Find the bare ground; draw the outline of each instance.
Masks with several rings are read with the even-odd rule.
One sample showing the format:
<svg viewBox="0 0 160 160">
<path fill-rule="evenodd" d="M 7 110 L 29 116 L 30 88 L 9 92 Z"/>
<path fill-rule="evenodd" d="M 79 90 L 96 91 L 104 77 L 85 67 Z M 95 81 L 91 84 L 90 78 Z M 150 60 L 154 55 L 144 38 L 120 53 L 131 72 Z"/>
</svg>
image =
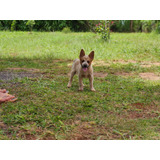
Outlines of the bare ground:
<svg viewBox="0 0 160 160">
<path fill-rule="evenodd" d="M 151 80 L 160 80 L 160 76 L 156 75 L 153 73 L 140 73 L 139 75 L 142 79 Z"/>
<path fill-rule="evenodd" d="M 1 71 L 0 74 L 0 80 L 5 81 L 9 81 L 14 79 L 17 78 L 31 77 L 32 78 L 37 77 L 40 75 L 38 73 L 28 72 L 19 72 L 5 71 Z"/>
</svg>

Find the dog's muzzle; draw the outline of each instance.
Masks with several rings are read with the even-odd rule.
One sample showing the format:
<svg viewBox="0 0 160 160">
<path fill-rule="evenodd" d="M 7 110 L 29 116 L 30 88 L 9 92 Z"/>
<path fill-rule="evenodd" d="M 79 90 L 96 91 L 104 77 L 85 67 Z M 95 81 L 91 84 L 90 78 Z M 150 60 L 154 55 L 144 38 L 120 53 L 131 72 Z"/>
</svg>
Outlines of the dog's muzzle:
<svg viewBox="0 0 160 160">
<path fill-rule="evenodd" d="M 88 69 L 89 65 L 85 63 L 83 65 L 82 63 L 82 68 L 85 73 Z"/>
</svg>

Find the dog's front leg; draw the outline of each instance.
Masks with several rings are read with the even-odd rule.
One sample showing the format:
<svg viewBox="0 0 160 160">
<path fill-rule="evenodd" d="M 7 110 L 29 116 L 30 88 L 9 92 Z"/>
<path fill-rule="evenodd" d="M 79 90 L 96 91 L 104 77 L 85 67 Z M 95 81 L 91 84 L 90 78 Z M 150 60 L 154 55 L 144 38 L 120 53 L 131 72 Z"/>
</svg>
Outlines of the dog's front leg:
<svg viewBox="0 0 160 160">
<path fill-rule="evenodd" d="M 75 75 L 76 71 L 71 71 L 71 73 L 69 81 L 67 87 L 70 88 L 72 84 L 73 76 Z"/>
<path fill-rule="evenodd" d="M 79 91 L 83 91 L 83 82 L 82 79 L 83 81 L 82 76 L 79 75 Z"/>
<path fill-rule="evenodd" d="M 89 78 L 90 83 L 90 87 L 91 91 L 95 91 L 94 87 L 93 86 L 93 78 L 94 80 L 93 75 L 90 75 Z"/>
</svg>

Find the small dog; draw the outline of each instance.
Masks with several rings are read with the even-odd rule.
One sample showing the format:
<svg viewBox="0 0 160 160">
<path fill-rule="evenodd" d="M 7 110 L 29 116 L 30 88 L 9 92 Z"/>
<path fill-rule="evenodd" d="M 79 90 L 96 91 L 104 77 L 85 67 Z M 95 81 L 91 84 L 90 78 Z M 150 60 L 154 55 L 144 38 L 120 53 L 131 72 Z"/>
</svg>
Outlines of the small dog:
<svg viewBox="0 0 160 160">
<path fill-rule="evenodd" d="M 83 85 L 84 87 L 82 80 L 84 78 L 89 78 L 90 83 L 90 87 L 91 91 L 95 91 L 94 87 L 93 86 L 93 78 L 94 80 L 93 73 L 92 62 L 94 58 L 94 51 L 91 52 L 88 56 L 84 54 L 86 53 L 84 51 L 82 48 L 80 54 L 79 59 L 74 60 L 71 71 L 71 73 L 68 85 L 67 86 L 69 89 L 71 86 L 71 82 L 72 84 L 73 77 L 76 73 L 78 74 L 79 82 L 79 91 L 83 91 Z"/>
</svg>

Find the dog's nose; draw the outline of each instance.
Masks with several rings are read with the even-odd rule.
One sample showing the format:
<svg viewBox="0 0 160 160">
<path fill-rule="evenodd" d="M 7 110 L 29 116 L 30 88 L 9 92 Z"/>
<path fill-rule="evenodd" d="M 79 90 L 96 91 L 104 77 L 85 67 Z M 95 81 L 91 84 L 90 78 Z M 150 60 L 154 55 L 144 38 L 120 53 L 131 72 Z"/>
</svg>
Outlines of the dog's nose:
<svg viewBox="0 0 160 160">
<path fill-rule="evenodd" d="M 87 65 L 85 64 L 82 66 L 85 68 L 87 68 Z"/>
</svg>

